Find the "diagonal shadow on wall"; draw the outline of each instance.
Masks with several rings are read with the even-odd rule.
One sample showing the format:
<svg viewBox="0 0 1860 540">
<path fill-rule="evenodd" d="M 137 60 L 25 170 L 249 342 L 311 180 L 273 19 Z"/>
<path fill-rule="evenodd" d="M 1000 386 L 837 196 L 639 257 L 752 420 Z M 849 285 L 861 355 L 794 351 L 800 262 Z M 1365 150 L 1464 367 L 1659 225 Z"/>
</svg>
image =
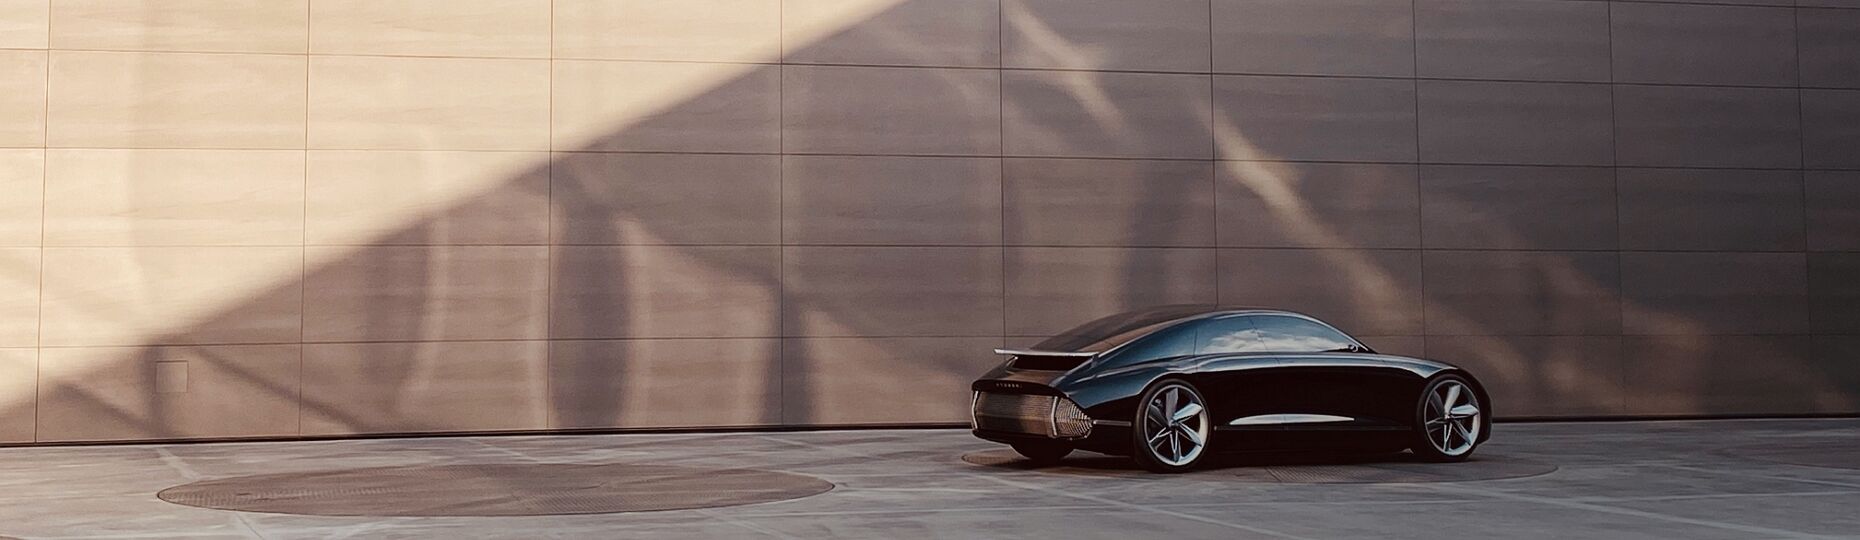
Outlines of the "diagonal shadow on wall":
<svg viewBox="0 0 1860 540">
<path fill-rule="evenodd" d="M 1259 302 L 1217 290 L 1223 273 L 1237 271 L 1217 251 L 1220 216 L 1210 202 L 1228 191 L 1256 201 L 1291 239 L 1285 248 L 1310 247 L 1339 291 L 1314 315 L 1351 319 L 1354 311 L 1405 309 L 1422 295 L 1400 269 L 1341 232 L 1350 216 L 1316 211 L 1303 170 L 1260 161 L 1216 161 L 1205 157 L 1270 154 L 1220 113 L 1212 98 L 1175 99 L 1128 111 L 1096 73 L 1053 71 L 1037 91 L 999 96 L 1003 113 L 1018 118 L 1020 133 L 1063 155 L 1088 156 L 1108 138 L 1137 149 L 1167 146 L 1154 132 L 1130 127 L 1137 116 L 1202 118 L 1213 147 L 1199 156 L 1153 162 L 1104 156 L 1107 167 L 1137 170 L 1122 182 L 1083 182 L 1071 187 L 1081 208 L 1101 204 L 1117 227 L 1100 237 L 1045 245 L 1012 194 L 1016 179 L 998 178 L 1002 218 L 997 242 L 807 245 L 783 237 L 788 192 L 778 151 L 675 152 L 654 145 L 692 131 L 756 129 L 729 123 L 745 96 L 768 92 L 772 70 L 782 119 L 834 116 L 832 100 L 786 100 L 779 68 L 747 65 L 745 74 L 722 81 L 509 175 L 488 188 L 419 216 L 363 246 L 311 246 L 337 255 L 305 269 L 303 281 L 289 281 L 120 353 L 138 370 L 129 381 L 103 386 L 50 383 L 39 388 L 41 440 L 468 431 L 960 422 L 965 381 L 994 362 L 986 347 L 1033 337 L 1119 309 L 1188 300 L 1247 305 Z M 894 326 L 914 304 L 948 306 L 951 289 L 927 288 L 849 295 L 795 290 L 797 252 L 838 249 L 951 249 L 957 266 L 985 268 L 1005 282 L 996 297 L 967 303 L 993 331 L 953 334 Z M 1473 341 L 1459 353 L 1477 356 L 1484 374 L 1535 400 L 1566 399 L 1607 415 L 1627 410 L 1626 351 L 1604 361 L 1543 359 L 1544 350 L 1497 339 Z M 1674 399 L 1660 410 L 1694 414 L 1855 410 L 1848 376 L 1795 365 L 1744 402 Z M 1751 358 L 1807 358 L 1788 341 L 1700 338 L 1721 330 L 1653 306 L 1621 305 L 1620 311 L 1638 310 L 1670 331 L 1672 345 L 1701 360 L 1679 377 L 1701 392 L 1730 383 L 1717 374 Z M 332 302 L 353 315 L 346 338 L 320 339 L 306 328 L 306 341 L 333 356 L 306 354 L 293 343 L 199 348 L 195 329 L 231 326 L 300 297 L 306 325 Z M 904 58 L 929 46 L 910 29 L 938 0 L 907 0 L 824 37 L 815 47 L 873 46 Z M 1620 300 L 1621 279 L 1552 255 L 1537 259 L 1514 276 L 1542 304 L 1583 297 Z M 549 244 L 449 245 L 462 227 L 527 199 L 548 202 Z M 1030 301 L 1015 299 L 1007 274 L 1037 266 L 1040 249 L 1100 250 L 1112 260 L 1091 259 L 1084 286 Z M 168 362 L 187 362 L 191 373 L 233 381 L 240 393 L 193 401 L 160 391 Z M 1033 10 L 1004 12 L 1005 25 L 1045 37 L 1049 54 L 1091 64 L 1087 44 L 1068 42 Z M 1003 90 L 976 87 L 969 70 L 930 71 L 925 94 L 958 96 Z M 1427 323 L 1479 329 L 1483 322 L 1444 303 L 1427 303 Z M 300 426 L 257 425 L 231 417 L 269 407 L 295 408 Z M 459 333 L 459 313 L 494 314 L 499 340 Z M 86 418 L 95 428 L 47 432 L 45 403 L 59 403 L 55 422 Z M 1392 336 L 1395 352 L 1421 353 L 1421 331 Z M 933 158 L 1006 160 L 1037 169 L 1043 161 L 985 153 Z M 470 275 L 479 263 L 539 269 L 531 273 Z M 1005 130 L 998 126 L 956 146 L 1003 144 Z M 868 277 L 887 283 L 941 282 L 889 275 Z M 355 294 L 319 295 L 331 282 Z M 849 369 L 863 362 L 894 369 Z"/>
</svg>

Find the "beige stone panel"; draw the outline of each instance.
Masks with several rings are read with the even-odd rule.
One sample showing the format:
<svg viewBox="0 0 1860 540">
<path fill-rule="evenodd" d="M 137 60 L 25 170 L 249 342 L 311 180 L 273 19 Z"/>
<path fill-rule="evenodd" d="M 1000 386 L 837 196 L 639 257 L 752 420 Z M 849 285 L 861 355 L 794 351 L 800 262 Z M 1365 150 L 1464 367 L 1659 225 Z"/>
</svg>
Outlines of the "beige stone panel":
<svg viewBox="0 0 1860 540">
<path fill-rule="evenodd" d="M 647 153 L 558 153 L 551 167 L 554 241 L 561 244 L 776 244 L 781 241 L 782 160 L 781 156 Z"/>
<path fill-rule="evenodd" d="M 43 146 L 45 133 L 47 73 L 48 53 L 43 51 L 0 50 L 0 147 L 32 147 Z"/>
<path fill-rule="evenodd" d="M 297 434 L 299 371 L 302 351 L 298 345 L 260 345 L 252 346 L 58 348 L 41 350 L 39 377 L 38 439 L 43 442 L 64 442 L 150 439 L 284 436 Z"/>
<path fill-rule="evenodd" d="M 770 337 L 778 333 L 780 284 L 779 247 L 765 246 L 566 246 L 554 248 L 551 329 L 555 338 L 700 337 Z"/>
<path fill-rule="evenodd" d="M 550 96 L 548 61 L 536 60 L 440 58 L 318 57 L 311 59 L 311 94 L 309 117 L 309 145 L 316 149 L 547 150 L 548 146 Z"/>
<path fill-rule="evenodd" d="M 1204 161 L 1013 159 L 1004 160 L 1005 237 L 1008 244 L 1092 246 L 1212 246 L 1216 239 L 1213 165 Z"/>
<path fill-rule="evenodd" d="M 1208 0 L 1003 0 L 1001 9 L 1003 25 L 1003 62 L 1007 67 L 1094 70 L 1131 70 L 1207 72 L 1210 66 L 1210 8 Z"/>
<path fill-rule="evenodd" d="M 44 151 L 36 149 L 0 149 L 0 246 L 36 246 L 40 244 L 42 223 L 44 170 Z"/>
<path fill-rule="evenodd" d="M 1002 152 L 1008 155 L 1095 158 L 1209 158 L 1214 153 L 1214 134 L 1209 122 L 1210 86 L 1206 75 L 1033 70 L 1003 70 L 1001 117 Z"/>
<path fill-rule="evenodd" d="M 550 428 L 673 427 L 705 427 L 766 425 L 780 422 L 781 378 L 779 339 L 651 339 L 595 341 L 559 341 L 552 344 L 549 367 L 551 406 Z"/>
<path fill-rule="evenodd" d="M 46 48 L 48 44 L 48 25 L 51 0 L 0 0 L 0 48 Z"/>
<path fill-rule="evenodd" d="M 388 341 L 540 338 L 547 328 L 548 248 L 540 247 L 447 246 L 443 247 L 388 246 L 357 248 L 311 247 L 306 252 L 317 265 L 305 279 L 304 334 L 305 341 Z"/>
<path fill-rule="evenodd" d="M 835 156 L 789 156 L 783 159 L 783 201 L 781 233 L 785 242 L 799 244 L 832 244 L 907 245 L 920 244 L 987 245 L 1001 243 L 1003 206 L 1001 160 L 991 158 Z"/>
<path fill-rule="evenodd" d="M 557 61 L 553 63 L 553 142 L 557 150 L 775 152 L 780 148 L 781 67 L 743 64 L 588 61 Z"/>
<path fill-rule="evenodd" d="M 1623 415 L 1777 415 L 1852 412 L 1852 376 L 1843 372 L 1851 362 L 1844 358 L 1828 365 L 1815 358 L 1814 339 L 1804 335 L 1664 335 L 1622 337 L 1622 367 L 1625 392 Z"/>
<path fill-rule="evenodd" d="M 301 53 L 305 51 L 308 0 L 265 0 L 243 1 L 213 0 L 53 0 L 51 14 L 51 43 L 54 48 L 139 51 L 250 52 L 257 53 Z"/>
<path fill-rule="evenodd" d="M 539 152 L 379 151 L 318 151 L 309 152 L 305 241 L 313 245 L 451 244 L 546 244 L 549 210 L 548 154 Z"/>
<path fill-rule="evenodd" d="M 1002 75 L 997 70 L 834 66 L 791 66 L 783 68 L 783 150 L 792 153 L 944 155 L 998 155 L 1002 148 Z"/>
<path fill-rule="evenodd" d="M 549 55 L 550 23 L 550 0 L 315 0 L 310 7 L 311 24 L 310 49 L 313 54 L 521 57 L 541 58 Z"/>
<path fill-rule="evenodd" d="M 559 58 L 689 61 L 762 62 L 775 60 L 779 53 L 782 20 L 780 0 L 556 0 L 554 4 L 554 55 Z M 849 0 L 848 4 L 871 3 L 871 0 Z"/>
<path fill-rule="evenodd" d="M 1502 417 L 1595 416 L 1624 413 L 1623 368 L 1625 363 L 1641 360 L 1622 357 L 1622 338 L 1615 336 L 1429 336 L 1425 338 L 1426 358 L 1452 363 L 1473 373 L 1492 397 L 1487 409 Z M 1638 393 L 1643 386 L 1660 386 L 1658 381 L 1633 381 L 1630 393 Z"/>
<path fill-rule="evenodd" d="M 34 442 L 37 392 L 38 351 L 34 349 L 0 349 L 0 443 Z"/>
<path fill-rule="evenodd" d="M 57 147 L 172 148 L 301 148 L 305 140 L 305 56 L 86 52 L 55 51 L 51 55 L 48 145 Z"/>
<path fill-rule="evenodd" d="M 799 63 L 937 66 L 948 67 L 998 67 L 1001 61 L 1001 14 L 998 0 L 787 0 L 782 3 L 782 24 L 785 61 Z"/>
<path fill-rule="evenodd" d="M 289 245 L 301 242 L 303 231 L 304 152 L 300 151 L 266 150 L 96 150 L 52 149 L 46 153 L 45 243 L 52 246 L 213 245 Z"/>
<path fill-rule="evenodd" d="M 786 336 L 832 337 L 931 336 L 999 336 L 1003 327 L 1003 249 L 995 247 L 793 246 L 782 249 L 783 331 Z"/>
<path fill-rule="evenodd" d="M 783 422 L 802 425 L 848 424 L 947 423 L 967 421 L 970 402 L 969 384 L 978 376 L 1002 361 L 991 350 L 1004 344 L 999 337 L 968 338 L 829 338 L 789 339 L 783 341 Z"/>
<path fill-rule="evenodd" d="M 305 345 L 303 367 L 302 429 L 305 435 L 407 432 L 480 431 L 539 429 L 546 428 L 547 343 L 536 341 L 507 342 L 450 342 Z"/>
<path fill-rule="evenodd" d="M 1317 317 L 1352 335 L 1413 336 L 1423 334 L 1422 259 L 1420 251 L 1404 250 L 1311 249 L 1223 249 L 1217 255 L 1217 291 L 1222 305 L 1290 309 Z"/>
<path fill-rule="evenodd" d="M 38 248 L 0 248 L 0 347 L 34 347 L 38 345 L 40 325 L 40 312 L 41 254 Z"/>
<path fill-rule="evenodd" d="M 98 346 L 117 345 L 271 343 L 296 341 L 301 334 L 302 250 L 297 247 L 155 247 L 147 248 L 45 248 L 44 257 L 43 345 L 50 346 Z"/>
<path fill-rule="evenodd" d="M 1005 307 L 1008 335 L 1053 335 L 1095 319 L 1128 310 L 1168 304 L 1216 304 L 1216 254 L 1214 249 L 1172 248 L 1096 248 L 1060 247 L 1056 248 L 1009 248 L 1005 255 Z"/>
</svg>

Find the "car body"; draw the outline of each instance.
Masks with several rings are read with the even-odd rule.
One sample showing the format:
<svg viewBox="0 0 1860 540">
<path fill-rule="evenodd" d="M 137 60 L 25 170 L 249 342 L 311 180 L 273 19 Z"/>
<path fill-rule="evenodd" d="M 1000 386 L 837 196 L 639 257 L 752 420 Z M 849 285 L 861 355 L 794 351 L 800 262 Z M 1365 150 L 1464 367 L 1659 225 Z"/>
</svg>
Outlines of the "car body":
<svg viewBox="0 0 1860 540">
<path fill-rule="evenodd" d="M 1425 458 L 1441 461 L 1462 460 L 1489 437 L 1490 400 L 1473 374 L 1450 364 L 1423 359 L 1380 354 L 1331 325 L 1297 312 L 1269 309 L 1221 309 L 1208 306 L 1163 306 L 1113 315 L 1092 321 L 1025 349 L 995 351 L 1009 360 L 972 383 L 972 432 L 982 439 L 1009 444 L 1033 460 L 1054 461 L 1075 449 L 1133 457 L 1150 469 L 1168 472 L 1196 467 L 1207 452 L 1301 449 L 1412 451 Z"/>
</svg>

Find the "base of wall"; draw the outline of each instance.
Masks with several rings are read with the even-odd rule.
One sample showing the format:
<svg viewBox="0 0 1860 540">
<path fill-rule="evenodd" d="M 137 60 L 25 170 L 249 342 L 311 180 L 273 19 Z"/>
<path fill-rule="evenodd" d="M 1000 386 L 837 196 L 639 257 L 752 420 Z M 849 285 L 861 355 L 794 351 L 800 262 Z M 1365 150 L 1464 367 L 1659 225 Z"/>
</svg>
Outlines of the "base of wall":
<svg viewBox="0 0 1860 540">
<path fill-rule="evenodd" d="M 830 431 L 962 429 L 968 427 L 968 423 L 909 423 L 905 424 L 864 424 L 785 426 L 727 426 L 660 428 L 611 428 L 499 431 L 417 432 L 342 435 L 163 439 L 146 439 L 111 441 L 4 443 L 0 448 L 121 446 L 163 444 L 194 444 L 392 439 L 585 435 L 652 435 L 706 433 L 752 433 Z M 1854 419 L 1860 417 L 1860 412 L 1768 415 L 1757 414 L 1691 415 L 1568 416 L 1564 417 L 1510 417 L 1493 419 L 1495 423 L 1656 422 L 1673 421 Z"/>
</svg>

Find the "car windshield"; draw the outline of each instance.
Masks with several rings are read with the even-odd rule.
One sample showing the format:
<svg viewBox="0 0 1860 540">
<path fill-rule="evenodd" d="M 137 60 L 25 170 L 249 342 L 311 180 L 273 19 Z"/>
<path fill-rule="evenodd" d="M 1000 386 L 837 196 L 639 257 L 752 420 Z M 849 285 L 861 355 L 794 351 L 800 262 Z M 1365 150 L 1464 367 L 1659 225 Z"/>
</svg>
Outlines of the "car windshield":
<svg viewBox="0 0 1860 540">
<path fill-rule="evenodd" d="M 1033 346 L 1034 350 L 1061 352 L 1102 352 L 1116 347 L 1183 318 L 1210 312 L 1216 308 L 1206 305 L 1172 305 L 1125 312 L 1097 319 L 1056 335 Z"/>
</svg>

